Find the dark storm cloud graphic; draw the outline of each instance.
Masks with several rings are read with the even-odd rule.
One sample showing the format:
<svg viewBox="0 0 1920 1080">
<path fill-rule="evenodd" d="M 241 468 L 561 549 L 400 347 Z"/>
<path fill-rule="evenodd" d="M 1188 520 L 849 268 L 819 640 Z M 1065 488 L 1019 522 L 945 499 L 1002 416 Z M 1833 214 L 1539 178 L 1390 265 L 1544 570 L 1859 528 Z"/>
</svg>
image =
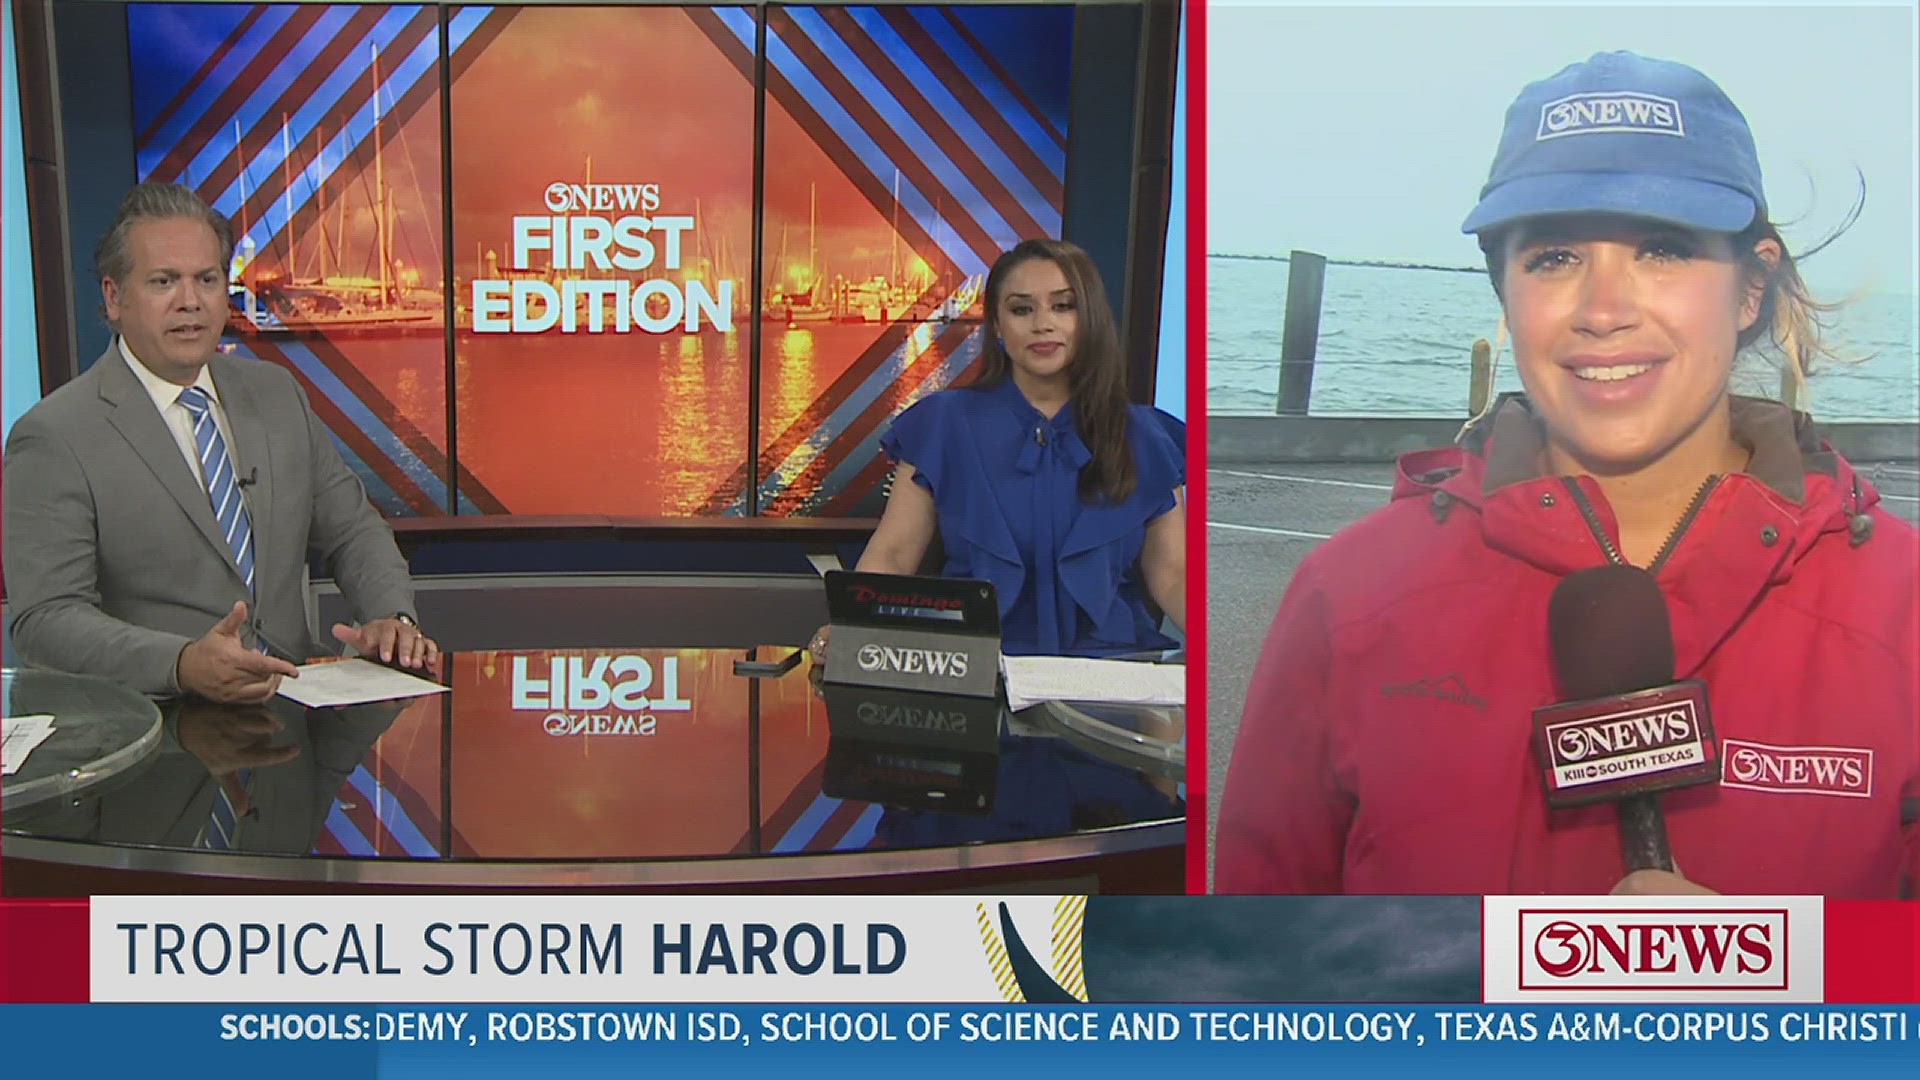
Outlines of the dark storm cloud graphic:
<svg viewBox="0 0 1920 1080">
<path fill-rule="evenodd" d="M 1473 897 L 1094 897 L 1089 900 L 1084 934 L 1084 960 L 1089 996 L 1094 1002 L 1270 1002 L 1381 1003 L 1478 1002 L 1480 998 L 1480 899 Z"/>
</svg>

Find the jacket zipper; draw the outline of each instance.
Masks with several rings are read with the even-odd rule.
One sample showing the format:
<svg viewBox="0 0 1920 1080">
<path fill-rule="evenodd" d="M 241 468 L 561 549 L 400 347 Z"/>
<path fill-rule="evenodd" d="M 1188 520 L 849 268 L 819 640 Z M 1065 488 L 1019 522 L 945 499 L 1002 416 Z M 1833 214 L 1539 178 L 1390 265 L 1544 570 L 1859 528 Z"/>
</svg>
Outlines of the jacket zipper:
<svg viewBox="0 0 1920 1080">
<path fill-rule="evenodd" d="M 1651 574 L 1656 574 L 1670 557 L 1686 531 L 1697 517 L 1707 500 L 1723 478 L 1717 473 L 1708 476 L 1694 495 L 1667 538 L 1645 570 Z M 1563 477 L 1562 480 L 1610 564 L 1617 566 L 1629 565 L 1606 533 L 1593 506 L 1574 477 Z"/>
</svg>

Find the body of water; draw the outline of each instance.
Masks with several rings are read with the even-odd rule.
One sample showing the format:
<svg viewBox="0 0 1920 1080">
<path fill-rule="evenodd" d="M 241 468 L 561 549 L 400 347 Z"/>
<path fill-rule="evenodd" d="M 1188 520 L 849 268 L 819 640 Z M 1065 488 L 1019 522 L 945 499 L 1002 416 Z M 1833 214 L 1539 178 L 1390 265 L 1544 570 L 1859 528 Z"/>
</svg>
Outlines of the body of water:
<svg viewBox="0 0 1920 1080">
<path fill-rule="evenodd" d="M 1484 274 L 1330 265 L 1326 274 L 1311 411 L 1315 415 L 1464 416 L 1468 401 L 1471 345 L 1477 338 L 1494 340 L 1500 309 Z M 1276 402 L 1289 263 L 1210 256 L 1208 263 L 1208 412 L 1215 414 L 1273 414 Z M 1801 403 L 1822 420 L 1915 420 L 1920 414 L 1920 333 L 1915 296 L 1879 291 L 1867 294 L 1832 317 L 1830 341 L 1859 362 L 1832 365 L 1809 380 L 1809 397 Z M 1759 357 L 1743 357 L 1736 369 L 1737 391 L 1777 396 L 1779 370 Z M 1521 389 L 1508 351 L 1502 359 L 1496 389 Z"/>
</svg>

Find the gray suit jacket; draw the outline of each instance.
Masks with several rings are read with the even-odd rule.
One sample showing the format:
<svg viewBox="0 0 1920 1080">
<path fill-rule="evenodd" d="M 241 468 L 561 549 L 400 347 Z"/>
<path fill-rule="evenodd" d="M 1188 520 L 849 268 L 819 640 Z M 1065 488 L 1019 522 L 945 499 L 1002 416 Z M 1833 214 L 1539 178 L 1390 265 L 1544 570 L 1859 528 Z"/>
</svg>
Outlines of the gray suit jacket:
<svg viewBox="0 0 1920 1080">
<path fill-rule="evenodd" d="M 4 468 L 4 570 L 12 613 L 10 635 L 20 658 L 35 666 L 104 677 L 149 694 L 175 694 L 178 653 L 248 596 L 206 494 L 144 388 L 115 346 L 76 379 L 47 396 L 19 419 L 7 438 Z M 416 610 L 408 571 L 388 527 L 340 456 L 291 373 L 269 363 L 216 355 L 209 367 L 232 433 L 229 451 L 237 476 L 258 478 L 245 489 L 255 548 L 255 601 L 250 604 L 250 634 L 303 657 L 336 651 L 312 639 L 306 620 L 302 573 L 310 553 L 321 558 L 362 621 Z"/>
</svg>

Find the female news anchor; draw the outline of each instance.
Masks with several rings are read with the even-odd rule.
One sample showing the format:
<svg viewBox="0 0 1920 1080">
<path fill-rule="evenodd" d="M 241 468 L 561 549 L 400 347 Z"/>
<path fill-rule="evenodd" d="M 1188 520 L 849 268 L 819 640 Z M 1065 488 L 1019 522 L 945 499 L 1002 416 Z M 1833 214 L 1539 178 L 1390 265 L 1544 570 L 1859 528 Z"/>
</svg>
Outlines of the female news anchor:
<svg viewBox="0 0 1920 1080">
<path fill-rule="evenodd" d="M 986 337 L 979 374 L 967 386 L 934 393 L 897 416 L 881 444 L 898 465 L 884 514 L 856 569 L 865 572 L 915 574 L 936 532 L 943 542 L 945 576 L 984 579 L 996 587 L 1002 626 L 1002 650 L 1009 654 L 1107 656 L 1173 647 L 1148 609 L 1148 597 L 1178 626 L 1184 626 L 1185 554 L 1181 492 L 1184 485 L 1184 425 L 1157 409 L 1128 403 L 1120 342 L 1104 289 L 1090 258 L 1073 243 L 1031 239 L 1003 254 L 989 271 L 984 302 Z M 825 659 L 825 629 L 809 645 L 817 664 Z"/>
<path fill-rule="evenodd" d="M 1913 888 L 1920 865 L 1920 720 L 1916 720 L 1916 531 L 1879 507 L 1876 490 L 1784 404 L 1729 394 L 1729 374 L 1743 350 L 1770 342 L 1797 382 L 1820 356 L 1814 306 L 1765 204 L 1756 152 L 1744 117 L 1709 78 L 1680 64 L 1609 52 L 1527 87 L 1511 107 L 1489 180 L 1462 230 L 1477 235 L 1511 335 L 1524 393 L 1502 400 L 1459 446 L 1404 457 L 1389 505 L 1326 542 L 1302 563 L 1283 600 L 1252 680 L 1220 811 L 1215 882 L 1220 892 L 1487 893 L 1758 893 L 1891 898 Z M 1559 700 L 1548 649 L 1547 601 L 1562 578 L 1580 569 L 1623 562 L 1654 572 L 1671 619 L 1676 679 L 1704 679 L 1723 757 L 1720 781 L 1665 794 L 1663 804 L 1676 870 L 1625 872 L 1613 805 L 1548 811 L 1530 747 L 1533 711 Z"/>
</svg>

